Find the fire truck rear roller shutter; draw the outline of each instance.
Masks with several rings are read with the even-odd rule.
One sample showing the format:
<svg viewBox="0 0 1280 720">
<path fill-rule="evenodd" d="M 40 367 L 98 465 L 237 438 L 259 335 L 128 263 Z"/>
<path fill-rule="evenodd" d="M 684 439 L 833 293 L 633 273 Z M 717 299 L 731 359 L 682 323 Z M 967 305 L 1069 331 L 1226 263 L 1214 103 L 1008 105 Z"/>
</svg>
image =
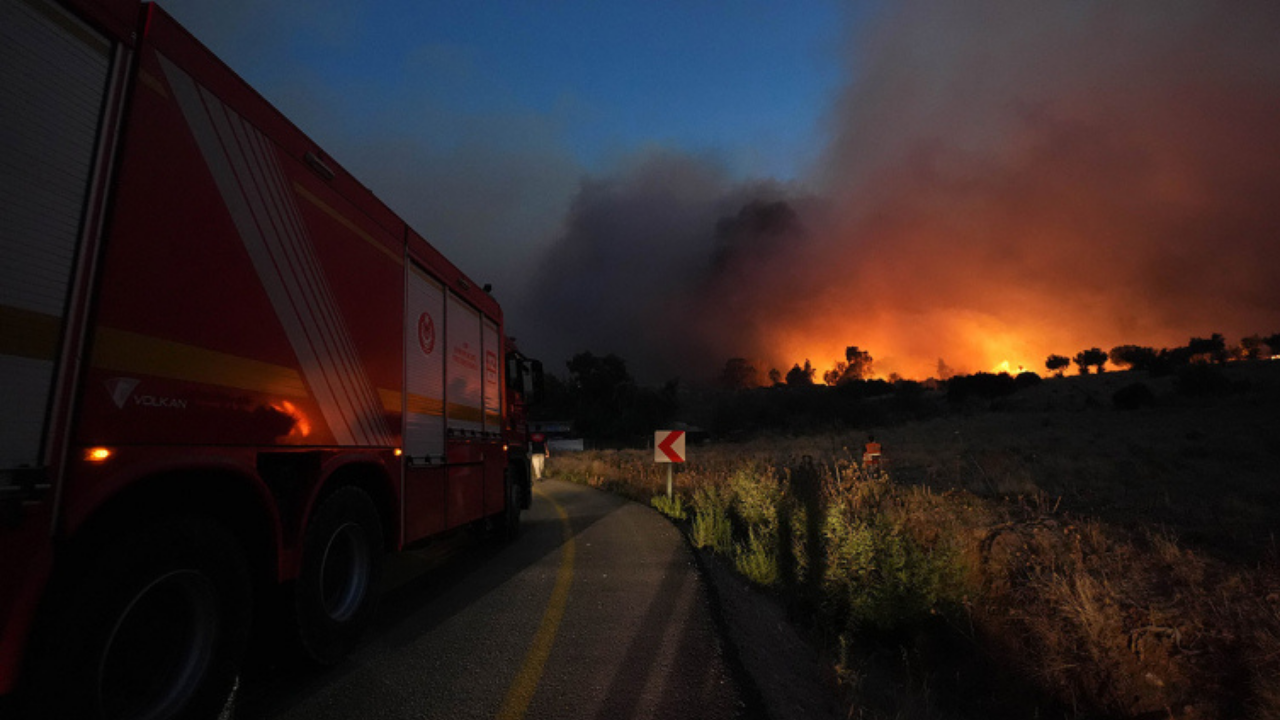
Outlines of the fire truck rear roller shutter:
<svg viewBox="0 0 1280 720">
<path fill-rule="evenodd" d="M 0 373 L 6 405 L 0 424 L 0 467 L 41 464 L 39 455 L 65 307 L 89 185 L 101 112 L 111 61 L 111 44 L 86 25 L 46 0 L 0 3 L 0 118 L 4 118 L 4 132 L 0 134 L 0 264 Z"/>
</svg>

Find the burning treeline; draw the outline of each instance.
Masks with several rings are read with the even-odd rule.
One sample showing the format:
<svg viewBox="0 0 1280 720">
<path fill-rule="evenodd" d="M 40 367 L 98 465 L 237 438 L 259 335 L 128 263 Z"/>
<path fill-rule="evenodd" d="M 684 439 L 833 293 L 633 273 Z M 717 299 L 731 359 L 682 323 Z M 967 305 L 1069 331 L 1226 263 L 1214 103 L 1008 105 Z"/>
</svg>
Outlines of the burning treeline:
<svg viewBox="0 0 1280 720">
<path fill-rule="evenodd" d="M 958 374 L 1018 367 L 1040 370 L 1047 356 L 1065 349 L 1133 343 L 1161 348 L 1216 330 L 1234 338 L 1280 326 L 1280 202 L 1280 46 L 1271 34 L 1280 24 L 1280 6 L 1273 2 L 951 3 L 911 0 L 889 5 L 881 16 L 855 30 L 848 57 L 850 81 L 831 109 L 827 153 L 803 184 L 736 182 L 712 160 L 659 151 L 644 154 L 609 179 L 585 180 L 540 277 L 538 311 L 566 318 L 553 351 L 566 355 L 588 335 L 593 345 L 635 359 L 640 371 L 656 377 L 714 373 L 728 357 L 750 357 L 785 371 L 798 358 L 831 363 L 852 342 L 875 351 L 875 373 L 921 379 L 937 375 L 940 357 Z"/>
<path fill-rule="evenodd" d="M 1084 375 L 1104 372 L 1109 369 L 1141 371 L 1153 376 L 1164 376 L 1192 365 L 1223 364 L 1230 362 L 1280 358 L 1280 332 L 1265 336 L 1257 334 L 1242 338 L 1238 344 L 1229 344 L 1221 334 L 1215 333 L 1207 338 L 1193 338 L 1184 346 L 1164 348 L 1127 344 L 1115 346 L 1108 351 L 1095 347 L 1084 349 L 1072 355 L 1051 354 L 1037 367 L 1010 367 L 1008 363 L 969 375 L 956 374 L 940 357 L 936 369 L 926 384 L 936 388 L 938 381 L 954 380 L 960 382 L 971 377 L 999 377 L 1004 381 L 1036 382 L 1046 372 L 1061 377 L 1069 371 Z M 846 348 L 845 359 L 824 370 L 807 359 L 794 364 L 785 372 L 745 358 L 731 358 L 726 361 L 717 378 L 717 385 L 726 390 L 746 390 L 764 387 L 801 387 L 817 385 L 839 386 L 868 381 L 881 381 L 882 390 L 905 379 L 891 372 L 887 377 L 876 372 L 874 360 L 869 351 L 852 346 Z M 920 383 L 908 382 L 907 387 L 918 387 Z"/>
</svg>

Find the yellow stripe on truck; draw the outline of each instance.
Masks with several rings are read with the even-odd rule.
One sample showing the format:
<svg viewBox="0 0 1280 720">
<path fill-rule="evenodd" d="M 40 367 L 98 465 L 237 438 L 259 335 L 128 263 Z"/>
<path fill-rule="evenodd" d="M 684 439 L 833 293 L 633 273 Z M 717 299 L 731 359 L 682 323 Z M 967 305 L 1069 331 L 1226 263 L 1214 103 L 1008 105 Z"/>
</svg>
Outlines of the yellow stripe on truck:
<svg viewBox="0 0 1280 720">
<path fill-rule="evenodd" d="M 444 415 L 444 404 L 442 400 L 409 393 L 407 397 L 406 408 L 407 412 L 421 415 L 440 416 Z M 401 413 L 401 394 L 395 391 L 379 387 L 378 392 L 382 400 L 383 408 L 389 412 Z"/>
<path fill-rule="evenodd" d="M 402 411 L 401 402 L 401 394 L 395 391 L 383 388 L 378 388 L 377 391 L 381 400 L 384 410 L 394 413 L 399 413 Z"/>
<path fill-rule="evenodd" d="M 479 423 L 483 423 L 483 412 L 480 408 L 452 403 L 448 403 L 448 419 L 474 422 Z"/>
<path fill-rule="evenodd" d="M 91 362 L 94 367 L 109 370 L 226 387 L 272 395 L 306 398 L 309 394 L 301 375 L 293 369 L 224 353 L 122 330 L 99 328 Z"/>
<path fill-rule="evenodd" d="M 408 412 L 424 415 L 441 416 L 444 414 L 444 402 L 439 399 L 435 399 L 409 393 L 408 397 L 407 408 Z"/>
</svg>

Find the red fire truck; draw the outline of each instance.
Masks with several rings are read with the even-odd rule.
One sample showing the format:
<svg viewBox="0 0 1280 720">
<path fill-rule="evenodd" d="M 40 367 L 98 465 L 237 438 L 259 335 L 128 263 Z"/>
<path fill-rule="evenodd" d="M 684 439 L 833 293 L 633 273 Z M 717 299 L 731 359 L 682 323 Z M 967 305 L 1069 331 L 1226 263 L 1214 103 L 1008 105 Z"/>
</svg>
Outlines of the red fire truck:
<svg viewBox="0 0 1280 720">
<path fill-rule="evenodd" d="M 0 0 L 0 380 L 4 403 L 0 427 L 0 701 L 52 718 L 198 717 L 215 713 L 227 696 L 248 642 L 269 626 L 288 625 L 295 645 L 317 662 L 334 663 L 352 647 L 374 608 L 380 555 L 466 525 L 514 529 L 531 496 L 522 405 L 537 369 L 505 340 L 502 311 L 494 300 L 156 5 L 127 0 Z"/>
</svg>

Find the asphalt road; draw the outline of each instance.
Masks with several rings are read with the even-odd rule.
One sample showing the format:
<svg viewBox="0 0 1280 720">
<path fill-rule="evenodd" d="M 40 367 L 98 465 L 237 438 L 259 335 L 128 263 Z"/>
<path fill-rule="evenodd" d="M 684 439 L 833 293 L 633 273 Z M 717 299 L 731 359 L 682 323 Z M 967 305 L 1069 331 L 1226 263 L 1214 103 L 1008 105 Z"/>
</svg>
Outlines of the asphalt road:
<svg viewBox="0 0 1280 720">
<path fill-rule="evenodd" d="M 521 537 L 511 545 L 463 537 L 414 553 L 401 553 L 389 563 L 379 620 L 355 654 L 336 668 L 282 670 L 245 681 L 235 711 L 240 720 L 352 718 L 481 718 L 498 720 L 596 718 L 739 718 L 750 715 L 724 655 L 698 568 L 678 530 L 650 509 L 592 489 L 556 481 L 538 483 L 532 508 L 524 513 Z"/>
</svg>

